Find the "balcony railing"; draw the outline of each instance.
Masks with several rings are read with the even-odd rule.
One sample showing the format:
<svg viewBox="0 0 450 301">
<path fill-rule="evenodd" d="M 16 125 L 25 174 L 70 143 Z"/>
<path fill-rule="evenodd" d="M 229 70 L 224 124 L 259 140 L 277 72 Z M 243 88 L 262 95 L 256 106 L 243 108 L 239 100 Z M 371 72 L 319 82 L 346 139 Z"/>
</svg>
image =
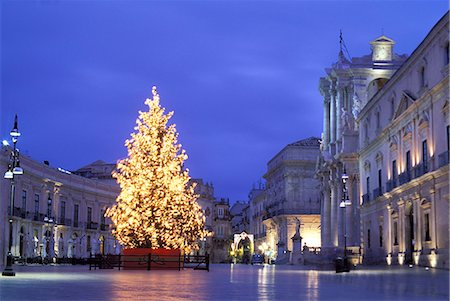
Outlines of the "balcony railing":
<svg viewBox="0 0 450 301">
<path fill-rule="evenodd" d="M 439 168 L 444 166 L 448 164 L 449 164 L 449 151 L 446 151 L 444 152 L 440 154 L 439 154 L 438 158 L 439 164 Z"/>
<path fill-rule="evenodd" d="M 320 208 L 310 208 L 308 209 L 283 209 L 273 210 L 269 210 L 269 212 L 263 216 L 263 219 L 267 219 L 271 218 L 275 216 L 284 215 L 289 215 L 308 214 L 320 214 Z"/>
<path fill-rule="evenodd" d="M 13 216 L 22 218 L 26 218 L 27 216 L 27 211 L 20 207 L 14 207 L 13 214 Z M 11 207 L 8 207 L 8 215 L 10 211 L 10 209 Z"/>
<path fill-rule="evenodd" d="M 368 203 L 370 200 L 370 194 L 368 193 L 364 194 L 363 194 L 362 198 L 363 204 Z"/>
<path fill-rule="evenodd" d="M 92 222 L 87 222 L 86 225 L 86 229 L 97 230 L 98 228 L 98 223 L 94 222 L 90 221 Z"/>
<path fill-rule="evenodd" d="M 421 176 L 428 172 L 428 166 L 427 162 L 425 163 L 421 163 L 416 165 L 413 170 L 414 172 L 414 177 L 416 178 Z"/>
<path fill-rule="evenodd" d="M 399 175 L 399 181 L 400 185 L 402 185 L 410 181 L 411 179 L 411 171 L 405 171 L 405 172 Z"/>
<path fill-rule="evenodd" d="M 392 180 L 390 180 L 386 182 L 386 192 L 388 192 L 395 188 L 394 185 L 394 181 Z"/>
<path fill-rule="evenodd" d="M 382 194 L 382 187 L 379 187 L 373 190 L 373 197 L 374 199 L 381 196 Z"/>
<path fill-rule="evenodd" d="M 105 231 L 109 230 L 109 225 L 107 224 L 100 224 L 100 229 L 101 231 Z"/>
<path fill-rule="evenodd" d="M 75 228 L 81 227 L 81 223 L 77 220 L 74 220 L 73 223 L 73 227 L 77 227 Z"/>
<path fill-rule="evenodd" d="M 71 226 L 72 224 L 72 220 L 68 218 L 58 218 L 57 220 L 57 224 L 60 225 Z"/>
</svg>

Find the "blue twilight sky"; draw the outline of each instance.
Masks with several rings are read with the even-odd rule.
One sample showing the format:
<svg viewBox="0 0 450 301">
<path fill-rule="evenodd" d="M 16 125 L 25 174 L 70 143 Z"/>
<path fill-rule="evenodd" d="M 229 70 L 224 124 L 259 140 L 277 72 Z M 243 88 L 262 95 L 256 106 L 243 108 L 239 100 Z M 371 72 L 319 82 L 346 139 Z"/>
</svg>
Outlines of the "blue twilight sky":
<svg viewBox="0 0 450 301">
<path fill-rule="evenodd" d="M 396 41 L 396 52 L 410 54 L 448 9 L 447 1 L 83 1 L 3 1 L 1 7 L 1 137 L 7 137 L 13 121 L 14 112 L 19 115 L 19 127 L 23 134 L 19 143 L 21 151 L 39 161 L 48 160 L 52 166 L 73 170 L 99 159 L 112 163 L 126 156 L 125 140 L 133 130 L 138 110 L 145 110 L 144 99 L 151 95 L 151 86 L 157 85 L 163 106 L 175 112 L 173 120 L 177 125 L 181 141 L 189 156 L 187 163 L 193 177 L 200 177 L 215 184 L 216 197 L 229 197 L 232 201 L 245 200 L 253 184 L 265 173 L 267 162 L 287 144 L 311 136 L 320 136 L 322 129 L 322 100 L 317 88 L 319 77 L 324 75 L 324 69 L 336 60 L 339 47 L 339 30 L 342 29 L 347 48 L 353 57 L 370 53 L 369 42 L 384 33 Z"/>
</svg>

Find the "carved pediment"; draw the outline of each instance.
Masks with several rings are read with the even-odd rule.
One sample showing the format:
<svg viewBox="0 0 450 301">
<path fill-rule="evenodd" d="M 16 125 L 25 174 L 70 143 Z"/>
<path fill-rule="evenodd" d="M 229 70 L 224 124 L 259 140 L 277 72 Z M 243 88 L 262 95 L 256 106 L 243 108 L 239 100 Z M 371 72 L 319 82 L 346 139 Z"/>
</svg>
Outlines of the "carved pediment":
<svg viewBox="0 0 450 301">
<path fill-rule="evenodd" d="M 423 111 L 418 124 L 419 129 L 423 129 L 428 128 L 429 124 L 429 113 L 425 111 Z"/>
<path fill-rule="evenodd" d="M 450 111 L 450 108 L 449 101 L 446 101 L 441 109 L 442 112 L 447 119 Z"/>
<path fill-rule="evenodd" d="M 370 172 L 370 170 L 371 166 L 369 161 L 365 161 L 364 164 L 364 168 L 366 172 Z"/>
<path fill-rule="evenodd" d="M 403 140 L 406 141 L 411 140 L 412 138 L 412 126 L 413 125 L 409 124 L 408 125 L 404 127 L 403 132 Z"/>
<path fill-rule="evenodd" d="M 395 119 L 399 116 L 405 111 L 415 102 L 416 98 L 408 91 L 404 90 L 403 92 L 402 90 L 402 96 L 396 111 L 395 110 L 394 119 Z"/>
<path fill-rule="evenodd" d="M 383 160 L 383 154 L 380 152 L 378 152 L 375 157 L 375 159 L 378 165 L 379 163 L 379 165 L 382 164 Z"/>
</svg>

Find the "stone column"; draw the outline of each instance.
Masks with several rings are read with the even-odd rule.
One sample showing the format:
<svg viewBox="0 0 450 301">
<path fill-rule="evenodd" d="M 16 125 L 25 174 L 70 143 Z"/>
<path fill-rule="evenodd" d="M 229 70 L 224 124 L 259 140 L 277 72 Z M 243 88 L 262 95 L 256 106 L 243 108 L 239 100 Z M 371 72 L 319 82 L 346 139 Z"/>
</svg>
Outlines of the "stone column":
<svg viewBox="0 0 450 301">
<path fill-rule="evenodd" d="M 356 202 L 353 198 L 353 188 L 355 179 L 354 175 L 350 175 L 348 180 L 347 183 L 347 190 L 348 198 L 351 204 L 347 206 L 346 205 L 345 214 L 346 230 L 347 242 L 347 246 L 354 246 L 354 240 L 353 238 L 355 230 L 355 226 L 353 219 L 353 213 L 354 209 L 353 209 L 356 204 Z"/>
<path fill-rule="evenodd" d="M 336 109 L 335 107 L 336 115 L 336 141 L 338 145 L 339 145 L 342 139 L 342 125 L 343 127 L 341 115 L 342 116 L 343 101 L 344 95 L 344 88 L 342 84 L 338 84 L 336 100 Z M 340 152 L 340 147 L 336 147 L 336 152 Z"/>
<path fill-rule="evenodd" d="M 336 203 L 337 217 L 338 239 L 338 244 L 339 248 L 344 248 L 344 213 L 345 209 L 340 207 L 340 204 L 343 198 L 343 190 L 342 192 L 343 187 L 342 180 L 340 177 L 340 173 L 338 173 L 337 176 L 336 180 L 337 186 L 337 196 Z"/>
<path fill-rule="evenodd" d="M 414 251 L 422 250 L 422 225 L 420 205 L 420 200 L 419 195 L 416 195 L 414 201 L 413 199 L 414 220 L 414 237 L 415 243 L 413 252 Z"/>
<path fill-rule="evenodd" d="M 338 210 L 337 201 L 337 186 L 333 178 L 330 182 L 331 191 L 330 210 L 330 223 L 331 241 L 332 247 L 336 247 L 338 246 L 338 242 L 337 215 L 337 208 Z"/>
<path fill-rule="evenodd" d="M 330 230 L 331 222 L 330 217 L 331 203 L 331 195 L 330 187 L 328 181 L 324 181 L 323 192 L 323 196 L 321 220 L 321 229 L 322 239 L 321 237 L 323 247 L 330 247 L 332 246 L 331 241 L 331 228 Z"/>
<path fill-rule="evenodd" d="M 387 205 L 387 213 L 388 215 L 386 221 L 387 219 L 387 231 L 386 240 L 385 244 L 388 255 L 392 256 L 392 251 L 393 253 L 392 247 L 393 249 L 392 232 L 393 223 L 392 218 L 392 213 L 393 209 L 391 205 Z"/>
<path fill-rule="evenodd" d="M 330 93 L 329 95 L 330 84 L 329 80 L 325 78 L 321 78 L 320 81 L 320 86 L 319 88 L 320 92 L 324 99 L 323 100 L 324 113 L 323 122 L 323 150 L 327 150 L 330 140 Z"/>
<path fill-rule="evenodd" d="M 330 144 L 334 144 L 336 140 L 336 120 L 337 116 L 336 107 L 336 97 L 335 80 L 333 80 L 330 86 L 329 94 L 330 96 L 330 136 L 329 138 Z M 334 155 L 335 153 L 333 147 L 331 149 L 331 154 Z"/>
<path fill-rule="evenodd" d="M 405 225 L 405 201 L 401 200 L 397 202 L 398 206 L 398 213 L 399 217 L 398 222 L 398 234 L 399 252 L 403 252 L 403 254 L 406 250 L 405 239 L 406 232 Z"/>
<path fill-rule="evenodd" d="M 430 217 L 430 234 L 432 242 L 431 247 L 433 249 L 437 249 L 438 247 L 437 241 L 438 237 L 437 235 L 436 214 L 435 209 L 436 211 L 435 196 L 436 192 L 434 186 L 430 191 L 430 200 L 431 204 Z"/>
<path fill-rule="evenodd" d="M 327 151 L 330 140 L 330 95 L 327 93 L 326 97 L 324 99 L 324 106 L 323 135 L 323 149 Z"/>
</svg>

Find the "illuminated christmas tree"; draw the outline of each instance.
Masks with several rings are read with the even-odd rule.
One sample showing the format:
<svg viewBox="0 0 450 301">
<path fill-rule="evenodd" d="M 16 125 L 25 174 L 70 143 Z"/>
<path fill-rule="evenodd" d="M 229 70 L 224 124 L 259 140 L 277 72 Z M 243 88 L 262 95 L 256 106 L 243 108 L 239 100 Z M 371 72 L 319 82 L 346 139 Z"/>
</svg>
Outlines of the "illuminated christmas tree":
<svg viewBox="0 0 450 301">
<path fill-rule="evenodd" d="M 196 242 L 208 234 L 204 229 L 204 218 L 200 205 L 196 202 L 197 196 L 194 192 L 194 187 L 189 184 L 190 177 L 188 169 L 183 169 L 183 163 L 188 157 L 177 142 L 178 134 L 174 124 L 167 124 L 174 112 L 166 114 L 160 105 L 156 87 L 152 87 L 153 99 L 146 99 L 145 104 L 149 106 L 149 112 L 139 112 L 139 117 L 136 122 L 135 133 L 131 133 L 131 139 L 126 140 L 125 144 L 128 149 L 128 157 L 118 162 L 117 172 L 113 173 L 121 188 L 121 192 L 117 199 L 117 203 L 107 211 L 106 215 L 110 217 L 114 224 L 113 234 L 120 243 L 126 247 L 133 248 L 154 248 L 181 249 L 187 252 L 198 247 Z"/>
</svg>

